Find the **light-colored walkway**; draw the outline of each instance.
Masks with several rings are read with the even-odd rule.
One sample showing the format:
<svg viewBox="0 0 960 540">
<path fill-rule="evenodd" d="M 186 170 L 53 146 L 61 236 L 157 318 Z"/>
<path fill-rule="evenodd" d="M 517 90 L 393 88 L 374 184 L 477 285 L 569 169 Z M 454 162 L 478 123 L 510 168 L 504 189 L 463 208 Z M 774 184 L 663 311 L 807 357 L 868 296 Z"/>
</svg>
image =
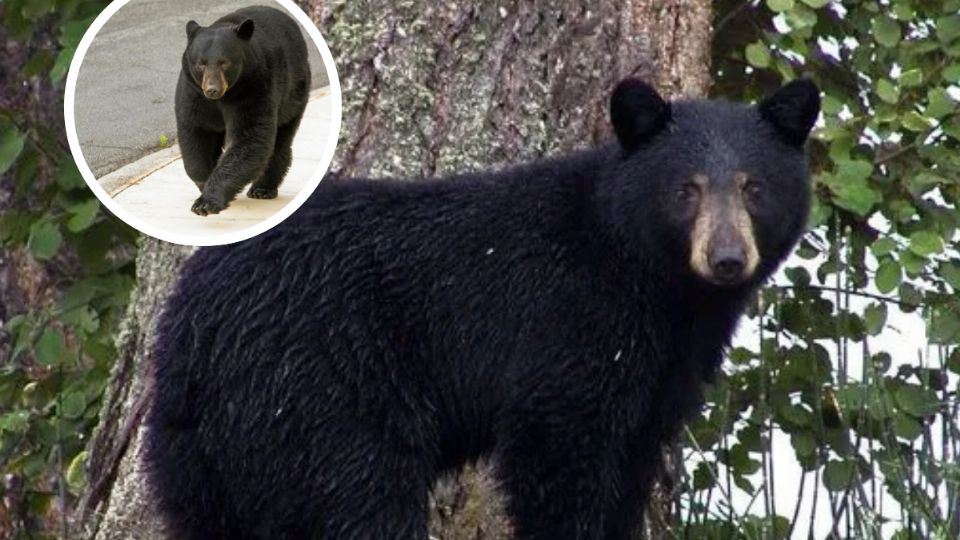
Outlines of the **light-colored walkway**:
<svg viewBox="0 0 960 540">
<path fill-rule="evenodd" d="M 147 223 L 168 232 L 192 235 L 216 235 L 241 230 L 261 222 L 281 209 L 301 190 L 318 171 L 322 152 L 330 138 L 335 138 L 339 135 L 333 132 L 335 108 L 334 98 L 325 87 L 313 93 L 294 141 L 292 166 L 280 187 L 278 198 L 270 200 L 257 200 L 246 197 L 246 189 L 220 214 L 203 217 L 193 214 L 190 209 L 199 192 L 185 172 L 178 147 L 173 147 L 147 156 L 100 179 L 100 184 L 111 197 L 126 210 Z"/>
</svg>

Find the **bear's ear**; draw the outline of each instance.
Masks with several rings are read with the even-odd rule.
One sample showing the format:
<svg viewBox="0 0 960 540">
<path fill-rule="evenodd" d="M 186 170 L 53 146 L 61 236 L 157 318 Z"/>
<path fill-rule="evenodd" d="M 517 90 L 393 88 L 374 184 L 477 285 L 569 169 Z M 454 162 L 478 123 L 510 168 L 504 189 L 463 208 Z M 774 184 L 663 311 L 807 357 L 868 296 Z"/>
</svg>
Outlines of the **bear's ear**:
<svg viewBox="0 0 960 540">
<path fill-rule="evenodd" d="M 798 79 L 789 83 L 761 101 L 757 106 L 762 118 L 771 123 L 777 130 L 785 142 L 797 146 L 802 146 L 806 140 L 819 115 L 820 105 L 819 89 L 810 79 Z"/>
<path fill-rule="evenodd" d="M 238 37 L 242 40 L 250 40 L 254 31 L 254 21 L 251 19 L 246 19 L 236 27 L 236 32 Z"/>
<path fill-rule="evenodd" d="M 202 27 L 194 20 L 190 20 L 186 25 L 186 31 L 188 38 L 193 37 L 194 33 Z"/>
<path fill-rule="evenodd" d="M 662 130 L 671 118 L 671 106 L 657 92 L 652 86 L 639 79 L 625 79 L 618 84 L 613 93 L 610 102 L 610 113 L 612 125 L 621 144 L 626 150 L 632 150 Z"/>
</svg>

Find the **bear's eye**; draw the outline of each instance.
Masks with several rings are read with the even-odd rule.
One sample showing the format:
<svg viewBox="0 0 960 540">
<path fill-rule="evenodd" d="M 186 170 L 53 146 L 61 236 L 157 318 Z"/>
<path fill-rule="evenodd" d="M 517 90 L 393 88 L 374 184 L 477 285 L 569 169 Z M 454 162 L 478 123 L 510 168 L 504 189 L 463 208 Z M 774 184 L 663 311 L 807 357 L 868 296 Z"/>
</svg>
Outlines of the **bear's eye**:
<svg viewBox="0 0 960 540">
<path fill-rule="evenodd" d="M 763 192 L 763 187 L 759 182 L 753 181 L 749 181 L 744 185 L 743 190 L 744 194 L 751 200 L 755 200 L 760 197 Z"/>
<path fill-rule="evenodd" d="M 205 70 L 206 66 L 206 64 L 204 63 L 199 63 L 198 65 L 197 63 L 196 69 L 199 71 L 201 71 Z"/>
<path fill-rule="evenodd" d="M 674 193 L 675 198 L 680 202 L 685 203 L 690 203 L 696 200 L 699 195 L 699 188 L 696 184 L 689 182 L 677 187 Z"/>
</svg>

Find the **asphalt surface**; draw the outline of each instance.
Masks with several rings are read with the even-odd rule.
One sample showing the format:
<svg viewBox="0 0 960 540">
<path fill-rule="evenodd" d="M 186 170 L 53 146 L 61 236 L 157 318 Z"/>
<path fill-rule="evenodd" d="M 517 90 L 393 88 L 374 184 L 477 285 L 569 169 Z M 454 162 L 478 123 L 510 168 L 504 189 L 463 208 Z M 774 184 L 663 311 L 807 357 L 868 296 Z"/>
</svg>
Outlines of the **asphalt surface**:
<svg viewBox="0 0 960 540">
<path fill-rule="evenodd" d="M 181 56 L 187 42 L 185 26 L 192 19 L 205 26 L 233 10 L 249 5 L 251 1 L 193 0 L 132 0 L 123 7 L 101 28 L 86 54 L 79 70 L 75 98 L 76 129 L 84 158 L 96 176 L 102 176 L 161 147 L 161 137 L 166 137 L 170 144 L 175 143 L 174 93 L 180 70 Z M 310 56 L 313 89 L 328 85 L 325 70 L 319 52 L 304 30 Z M 261 0 L 260 4 L 271 5 L 271 0 Z"/>
</svg>

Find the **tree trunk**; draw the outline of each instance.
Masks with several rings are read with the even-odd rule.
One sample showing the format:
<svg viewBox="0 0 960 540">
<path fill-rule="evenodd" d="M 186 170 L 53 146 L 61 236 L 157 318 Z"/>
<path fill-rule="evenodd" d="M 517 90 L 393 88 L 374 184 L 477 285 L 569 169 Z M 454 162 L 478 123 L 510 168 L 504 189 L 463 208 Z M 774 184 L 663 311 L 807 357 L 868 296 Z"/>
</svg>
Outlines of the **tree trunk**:
<svg viewBox="0 0 960 540">
<path fill-rule="evenodd" d="M 607 99 L 617 80 L 629 75 L 643 76 L 671 96 L 700 97 L 706 93 L 709 77 L 710 3 L 706 0 L 543 1 L 453 2 L 375 0 L 323 2 L 306 0 L 304 7 L 319 27 L 335 56 L 343 92 L 343 127 L 333 170 L 344 175 L 423 177 L 490 168 L 575 149 L 609 138 Z M 190 250 L 148 239 L 143 242 L 138 262 L 138 286 L 118 341 L 120 353 L 98 431 L 90 446 L 89 483 L 77 518 L 85 537 L 101 539 L 162 538 L 146 497 L 139 462 L 141 416 L 146 405 L 144 371 L 153 337 L 153 324 L 180 265 Z M 509 532 L 485 464 L 442 483 L 435 489 L 431 535 L 443 539 L 505 539 Z"/>
</svg>

